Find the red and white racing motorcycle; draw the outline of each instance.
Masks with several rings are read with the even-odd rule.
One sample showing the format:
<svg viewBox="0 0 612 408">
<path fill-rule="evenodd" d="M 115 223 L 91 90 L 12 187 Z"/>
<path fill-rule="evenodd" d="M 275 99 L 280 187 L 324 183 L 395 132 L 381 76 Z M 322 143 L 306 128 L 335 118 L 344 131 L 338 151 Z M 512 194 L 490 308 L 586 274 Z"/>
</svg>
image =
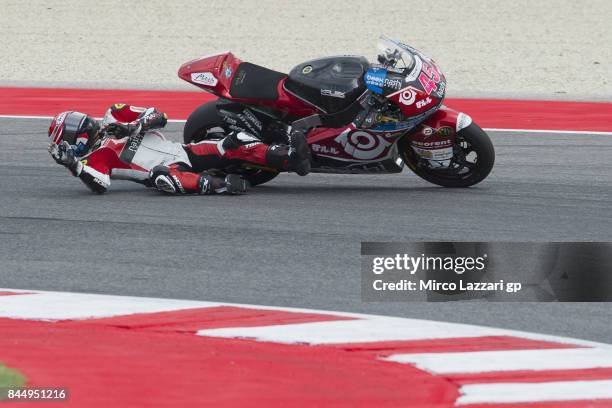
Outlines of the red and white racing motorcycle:
<svg viewBox="0 0 612 408">
<path fill-rule="evenodd" d="M 253 134 L 266 143 L 286 143 L 288 129 L 301 128 L 306 131 L 312 154 L 312 171 L 324 173 L 401 173 L 405 162 L 414 173 L 428 181 L 445 187 L 467 187 L 480 182 L 489 174 L 494 163 L 494 150 L 488 135 L 466 114 L 457 112 L 443 105 L 446 88 L 445 77 L 433 61 L 412 47 L 381 36 L 377 63 L 371 63 L 362 56 L 339 56 L 316 59 L 299 64 L 287 75 L 238 59 L 230 52 L 205 57 L 185 63 L 179 69 L 179 77 L 219 97 L 197 108 L 188 118 L 184 131 L 184 143 L 220 138 L 231 129 L 243 130 Z M 269 181 L 279 173 L 271 169 L 240 165 L 222 171 L 242 173 L 254 186 Z"/>
</svg>

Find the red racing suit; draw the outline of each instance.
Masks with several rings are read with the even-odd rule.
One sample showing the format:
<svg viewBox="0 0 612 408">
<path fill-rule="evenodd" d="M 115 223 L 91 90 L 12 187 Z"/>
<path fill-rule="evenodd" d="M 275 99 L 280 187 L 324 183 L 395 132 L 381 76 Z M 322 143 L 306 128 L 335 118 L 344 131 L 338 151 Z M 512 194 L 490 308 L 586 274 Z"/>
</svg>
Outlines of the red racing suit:
<svg viewBox="0 0 612 408">
<path fill-rule="evenodd" d="M 229 165 L 244 162 L 281 171 L 287 169 L 288 146 L 269 146 L 250 136 L 243 133 L 241 139 L 245 144 L 232 144 L 232 148 L 224 148 L 224 139 L 217 141 L 204 141 L 199 143 L 183 144 L 167 140 L 162 134 L 152 129 L 164 127 L 167 121 L 166 115 L 151 108 L 141 108 L 123 104 L 116 104 L 107 110 L 101 126 L 105 136 L 98 140 L 90 152 L 79 158 L 81 165 L 77 176 L 93 191 L 101 193 L 107 191 L 112 179 L 126 179 L 153 186 L 150 182 L 153 173 L 161 170 L 171 178 L 177 187 L 177 193 L 190 193 L 209 194 L 214 192 L 211 185 L 201 178 L 211 169 L 223 169 Z M 130 124 L 141 123 L 143 131 L 119 138 L 112 137 L 104 129 L 111 129 L 114 124 Z"/>
</svg>

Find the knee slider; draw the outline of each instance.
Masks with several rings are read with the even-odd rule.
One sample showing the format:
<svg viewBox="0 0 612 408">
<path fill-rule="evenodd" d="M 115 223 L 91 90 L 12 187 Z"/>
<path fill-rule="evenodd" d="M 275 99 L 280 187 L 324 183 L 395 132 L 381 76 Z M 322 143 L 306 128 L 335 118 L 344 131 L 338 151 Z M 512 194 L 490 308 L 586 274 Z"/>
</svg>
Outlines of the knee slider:
<svg viewBox="0 0 612 408">
<path fill-rule="evenodd" d="M 155 166 L 151 171 L 150 179 L 152 180 L 153 184 L 159 191 L 170 194 L 185 193 L 180 181 L 176 176 L 171 174 L 169 168 L 165 166 Z"/>
</svg>

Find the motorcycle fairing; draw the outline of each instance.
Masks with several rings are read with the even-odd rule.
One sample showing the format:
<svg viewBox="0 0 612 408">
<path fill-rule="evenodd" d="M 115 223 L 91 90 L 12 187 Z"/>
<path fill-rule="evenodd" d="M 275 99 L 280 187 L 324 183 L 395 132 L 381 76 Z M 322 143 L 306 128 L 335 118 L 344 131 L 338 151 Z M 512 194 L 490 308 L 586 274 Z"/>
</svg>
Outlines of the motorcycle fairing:
<svg viewBox="0 0 612 408">
<path fill-rule="evenodd" d="M 471 119 L 468 115 L 453 110 L 442 105 L 440 109 L 426 119 L 413 133 L 408 136 L 407 141 L 409 146 L 417 156 L 426 161 L 433 167 L 440 167 L 444 168 L 448 166 L 454 154 L 454 148 L 457 132 L 466 127 L 471 123 Z"/>
<path fill-rule="evenodd" d="M 376 174 L 399 173 L 403 170 L 404 162 L 398 154 L 382 160 L 370 162 L 365 162 L 349 163 L 325 157 L 320 157 L 315 159 L 312 164 L 311 172 L 316 173 L 358 174 Z"/>
<path fill-rule="evenodd" d="M 438 130 L 442 128 L 449 128 L 447 132 L 453 143 L 457 132 L 466 127 L 471 123 L 471 118 L 464 113 L 456 111 L 442 104 L 439 109 L 424 120 L 417 128 L 415 132 L 410 135 L 409 139 L 421 138 L 425 139 L 431 136 L 429 129 Z"/>
<path fill-rule="evenodd" d="M 442 105 L 439 110 L 428 116 L 410 132 L 403 131 L 382 133 L 364 129 L 358 129 L 351 125 L 342 130 L 334 128 L 319 128 L 312 131 L 309 135 L 308 140 L 313 156 L 313 172 L 358 173 L 392 173 L 401 171 L 403 164 L 398 152 L 398 140 L 405 136 L 411 147 L 417 154 L 425 159 L 437 159 L 444 160 L 444 154 L 454 145 L 457 132 L 471 123 L 471 118 L 467 115 L 451 109 Z"/>
<path fill-rule="evenodd" d="M 284 86 L 287 91 L 302 99 L 326 113 L 334 113 L 344 110 L 360 96 L 365 90 L 364 74 L 370 65 L 366 58 L 355 56 L 338 56 L 310 60 L 298 65 L 291 70 Z"/>
<path fill-rule="evenodd" d="M 356 129 L 352 124 L 342 130 L 335 128 L 321 128 L 315 129 L 309 134 L 308 141 L 314 157 L 324 157 L 344 162 L 343 165 L 347 162 L 377 162 L 389 158 L 393 149 L 395 142 L 404 132 L 386 133 L 375 133 L 362 129 Z"/>
<path fill-rule="evenodd" d="M 429 163 L 444 167 L 445 158 L 454 156 L 456 133 L 471 123 L 469 116 L 449 109 L 442 105 L 446 90 L 446 79 L 433 60 L 411 47 L 388 38 L 384 42 L 387 58 L 378 57 L 381 64 L 371 66 L 365 58 L 352 56 L 322 58 L 305 62 L 295 67 L 288 76 L 256 65 L 242 62 L 229 53 L 192 61 L 182 66 L 178 73 L 181 78 L 194 84 L 191 74 L 210 72 L 214 79 L 203 75 L 194 85 L 253 110 L 278 112 L 272 116 L 276 122 L 289 124 L 311 116 L 319 117 L 318 127 L 309 132 L 308 139 L 312 153 L 314 172 L 373 173 L 401 171 L 403 164 L 399 151 L 410 153 Z M 379 109 L 380 119 L 376 116 L 376 110 L 370 112 L 365 104 L 356 104 L 362 96 L 369 97 L 371 92 L 377 94 L 379 105 L 370 104 Z M 361 112 L 351 112 L 353 124 L 345 126 L 345 114 L 352 105 Z M 262 82 L 249 86 L 249 80 L 257 75 Z M 395 106 L 395 110 L 386 108 L 384 97 Z M 394 64 L 388 61 L 403 61 L 403 65 Z M 343 115 L 341 120 L 331 121 L 338 115 Z"/>
<path fill-rule="evenodd" d="M 383 95 L 400 107 L 405 117 L 410 118 L 418 116 L 424 113 L 432 113 L 441 105 L 445 96 L 446 86 L 446 80 L 443 74 L 434 61 L 417 50 L 405 44 L 386 38 L 382 38 L 383 48 L 392 49 L 411 61 L 403 71 L 403 83 L 400 89 L 392 89 L 388 86 L 381 89 Z M 385 82 L 389 85 L 396 85 L 391 80 L 385 77 Z M 395 68 L 387 70 L 391 73 L 395 72 Z"/>
<path fill-rule="evenodd" d="M 286 91 L 283 85 L 287 79 L 286 75 L 253 64 L 243 63 L 230 52 L 204 57 L 187 62 L 179 68 L 178 76 L 182 79 L 219 97 L 230 100 L 234 100 L 241 103 L 264 106 L 285 114 L 297 117 L 307 116 L 318 112 L 316 108 Z M 259 78 L 251 74 L 265 72 L 265 76 Z M 259 92 L 260 87 L 265 90 Z M 231 90 L 235 94 L 240 96 L 232 95 Z M 250 84 L 251 81 L 257 81 Z"/>
<path fill-rule="evenodd" d="M 230 97 L 229 91 L 232 79 L 235 74 L 236 69 L 242 62 L 229 51 L 224 53 L 202 57 L 188 62 L 181 65 L 178 72 L 178 76 L 182 79 L 206 91 L 222 97 Z"/>
<path fill-rule="evenodd" d="M 356 129 L 351 125 L 338 135 L 339 129 L 331 128 L 322 128 L 308 140 L 312 153 L 312 172 L 347 174 L 353 174 L 398 173 L 402 171 L 404 163 L 400 156 L 397 141 L 402 133 L 384 135 L 371 133 L 360 129 Z"/>
</svg>

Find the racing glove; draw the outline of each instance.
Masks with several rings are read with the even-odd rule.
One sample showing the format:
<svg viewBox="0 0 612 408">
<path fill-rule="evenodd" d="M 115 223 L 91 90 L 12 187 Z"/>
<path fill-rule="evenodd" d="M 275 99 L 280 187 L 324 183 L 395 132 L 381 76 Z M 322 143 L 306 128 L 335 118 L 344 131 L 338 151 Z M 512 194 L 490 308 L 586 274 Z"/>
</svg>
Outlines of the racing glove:
<svg viewBox="0 0 612 408">
<path fill-rule="evenodd" d="M 163 128 L 167 123 L 167 114 L 158 111 L 153 108 L 149 108 L 138 120 L 142 127 L 142 131 L 146 131 L 154 129 Z"/>
<path fill-rule="evenodd" d="M 81 164 L 77 158 L 75 154 L 74 150 L 68 142 L 64 141 L 59 145 L 52 143 L 49 147 L 49 152 L 54 160 L 59 164 L 69 169 L 74 176 L 77 176 L 79 171 L 79 164 Z"/>
<path fill-rule="evenodd" d="M 107 132 L 118 137 L 122 137 L 131 136 L 139 133 L 143 133 L 149 130 L 161 128 L 167 124 L 167 115 L 151 108 L 146 111 L 143 114 L 140 118 L 127 124 L 116 122 L 108 124 L 107 128 Z"/>
<path fill-rule="evenodd" d="M 84 165 L 76 156 L 74 150 L 65 140 L 60 145 L 50 144 L 49 151 L 53 159 L 59 164 L 69 169 L 73 176 L 78 177 L 91 191 L 98 193 L 105 193 L 110 184 L 110 179 L 108 175 L 101 173 L 90 167 Z"/>
<path fill-rule="evenodd" d="M 127 124 L 123 124 L 118 122 L 107 124 L 106 132 L 119 138 L 125 137 L 140 133 L 142 130 L 142 124 L 138 121 L 131 122 Z"/>
</svg>

